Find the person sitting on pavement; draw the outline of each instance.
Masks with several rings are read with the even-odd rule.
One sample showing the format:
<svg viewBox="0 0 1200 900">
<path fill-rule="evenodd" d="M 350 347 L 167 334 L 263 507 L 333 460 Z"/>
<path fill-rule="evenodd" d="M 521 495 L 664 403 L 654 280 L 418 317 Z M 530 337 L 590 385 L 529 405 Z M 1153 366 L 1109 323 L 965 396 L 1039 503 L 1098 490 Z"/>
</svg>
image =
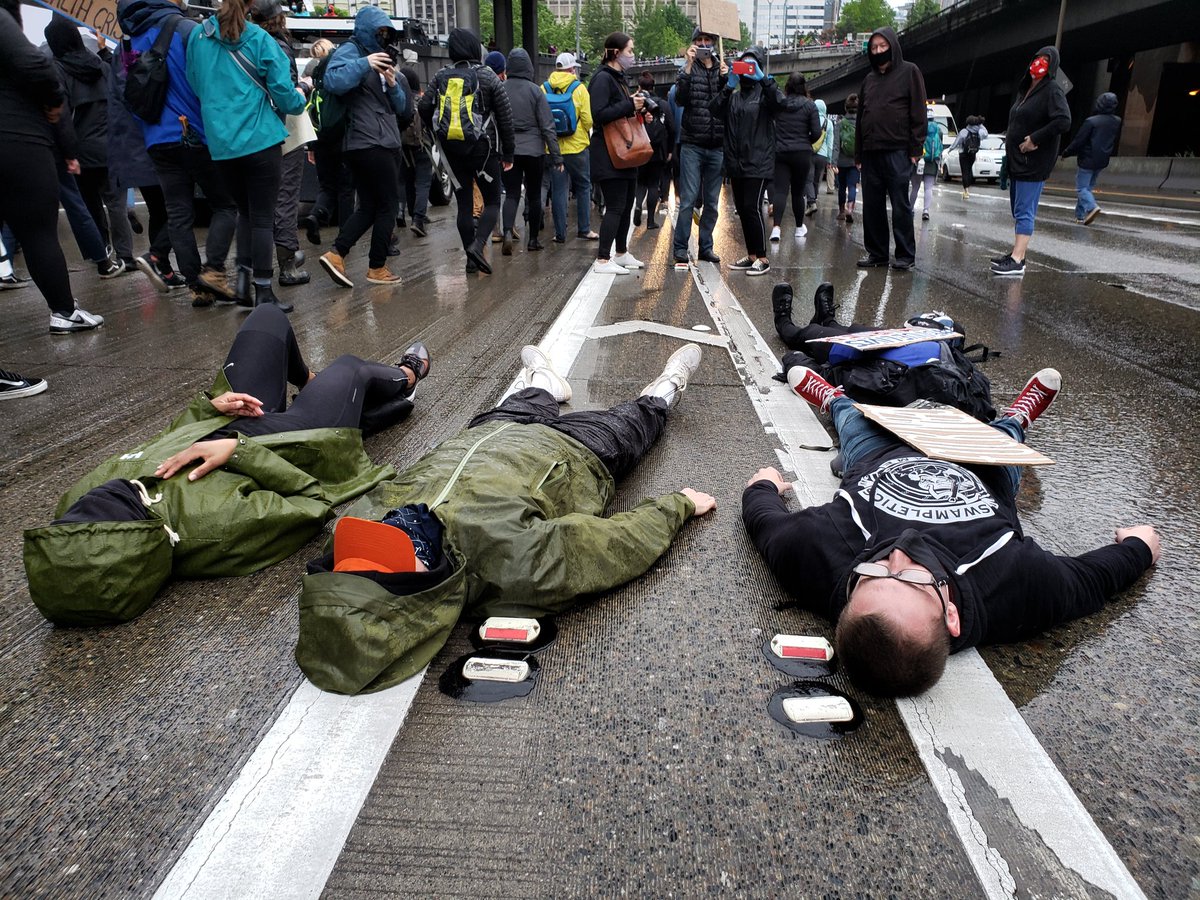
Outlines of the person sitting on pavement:
<svg viewBox="0 0 1200 900">
<path fill-rule="evenodd" d="M 604 518 L 618 480 L 629 474 L 654 444 L 700 363 L 700 347 L 689 343 L 670 356 L 663 371 L 634 400 L 609 409 L 561 413 L 558 405 L 571 399 L 571 388 L 536 347 L 525 347 L 516 389 L 496 408 L 475 417 L 464 431 L 440 444 L 418 462 L 353 505 L 335 528 L 328 554 L 310 564 L 300 601 L 300 634 L 295 656 L 304 673 L 321 689 L 348 694 L 385 689 L 419 671 L 439 652 L 461 614 L 539 616 L 564 612 L 584 596 L 608 590 L 644 574 L 667 549 L 689 518 L 712 511 L 716 500 L 690 488 L 643 501 L 633 508 Z M 338 551 L 339 531 L 347 521 L 359 528 L 363 519 L 385 532 L 393 523 L 401 530 L 372 548 Z M 402 544 L 409 564 L 402 569 L 385 561 Z"/>
<path fill-rule="evenodd" d="M 335 506 L 360 495 L 395 473 L 390 466 L 375 466 L 363 451 L 362 436 L 397 424 L 411 412 L 413 390 L 430 369 L 429 353 L 421 342 L 410 345 L 395 366 L 342 355 L 318 374 L 308 369 L 285 314 L 271 303 L 256 307 L 239 328 L 226 361 L 209 392 L 200 395 L 159 435 L 102 463 L 61 496 L 52 524 L 25 531 L 24 561 L 32 599 L 46 618 L 59 625 L 96 625 L 127 621 L 144 611 L 170 576 L 202 578 L 250 574 L 288 557 L 318 532 Z M 301 390 L 287 407 L 288 383 Z"/>
<path fill-rule="evenodd" d="M 912 696 L 929 689 L 940 679 L 949 654 L 982 644 L 1023 640 L 1053 626 L 1099 611 L 1107 599 L 1128 587 L 1161 556 L 1159 537 L 1150 524 L 1116 529 L 1115 543 L 1075 557 L 1054 555 L 1023 534 L 1015 503 L 1021 473 L 1018 467 L 962 465 L 928 457 L 869 420 L 842 391 L 805 367 L 791 369 L 788 382 L 803 399 L 832 416 L 845 458 L 845 474 L 831 503 L 790 512 L 782 496 L 792 487 L 775 468 L 762 468 L 751 477 L 743 494 L 743 520 L 750 537 L 781 585 L 809 610 L 836 622 L 835 650 L 855 685 L 879 696 Z M 991 426 L 1021 442 L 1029 426 L 1048 408 L 1062 384 L 1058 371 L 1047 367 L 1037 373 Z"/>
</svg>

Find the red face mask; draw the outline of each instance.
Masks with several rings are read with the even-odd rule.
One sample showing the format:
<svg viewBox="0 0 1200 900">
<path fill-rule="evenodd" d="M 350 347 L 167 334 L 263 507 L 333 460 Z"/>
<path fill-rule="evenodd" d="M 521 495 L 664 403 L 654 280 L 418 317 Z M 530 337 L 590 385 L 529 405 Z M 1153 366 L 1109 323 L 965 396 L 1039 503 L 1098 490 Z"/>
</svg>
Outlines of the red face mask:
<svg viewBox="0 0 1200 900">
<path fill-rule="evenodd" d="M 1029 71 L 1031 75 L 1034 79 L 1039 79 L 1045 77 L 1048 72 L 1049 64 L 1044 58 L 1038 57 L 1030 64 Z"/>
</svg>

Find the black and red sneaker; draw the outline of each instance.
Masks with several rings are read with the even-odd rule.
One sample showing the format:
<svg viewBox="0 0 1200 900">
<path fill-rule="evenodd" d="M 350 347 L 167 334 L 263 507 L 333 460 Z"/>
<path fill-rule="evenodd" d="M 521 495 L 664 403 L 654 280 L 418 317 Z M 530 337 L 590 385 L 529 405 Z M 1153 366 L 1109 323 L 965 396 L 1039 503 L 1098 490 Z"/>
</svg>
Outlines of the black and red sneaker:
<svg viewBox="0 0 1200 900">
<path fill-rule="evenodd" d="M 1055 368 L 1044 368 L 1031 377 L 1023 389 L 1011 405 L 1002 411 L 1003 416 L 1018 418 L 1026 429 L 1048 409 L 1061 388 L 1061 375 Z"/>
</svg>

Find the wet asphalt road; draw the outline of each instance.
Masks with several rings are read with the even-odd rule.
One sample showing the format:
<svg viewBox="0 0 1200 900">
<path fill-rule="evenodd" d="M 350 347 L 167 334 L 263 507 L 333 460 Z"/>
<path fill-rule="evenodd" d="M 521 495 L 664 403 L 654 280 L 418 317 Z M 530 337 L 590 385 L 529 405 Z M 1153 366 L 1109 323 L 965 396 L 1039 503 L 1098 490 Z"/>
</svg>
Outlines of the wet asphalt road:
<svg viewBox="0 0 1200 900">
<path fill-rule="evenodd" d="M 826 625 L 791 609 L 742 534 L 737 503 L 746 475 L 776 460 L 727 353 L 707 347 L 702 368 L 664 438 L 620 492 L 619 508 L 689 483 L 718 497 L 717 515 L 691 524 L 648 575 L 564 618 L 531 696 L 490 707 L 453 702 L 427 678 L 325 889 L 328 896 L 649 894 L 972 896 L 975 879 L 892 705 L 862 698 L 868 725 L 837 743 L 796 738 L 765 716 L 766 698 L 788 679 L 767 666 L 757 649 L 772 632 L 832 633 Z M 1000 401 L 1046 364 L 1062 371 L 1065 390 L 1029 440 L 1058 463 L 1027 477 L 1019 500 L 1027 532 L 1061 553 L 1079 553 L 1110 539 L 1114 526 L 1150 521 L 1163 531 L 1164 559 L 1153 573 L 1098 615 L 1023 644 L 983 651 L 1002 686 L 1148 896 L 1181 897 L 1200 892 L 1196 593 L 1198 440 L 1200 224 L 1193 216 L 1132 209 L 1080 229 L 1060 200 L 1043 207 L 1024 280 L 993 280 L 986 263 L 1012 236 L 1006 200 L 985 188 L 965 204 L 953 190 L 938 190 L 930 223 L 919 223 L 918 267 L 911 274 L 855 270 L 862 227 L 835 224 L 828 196 L 802 241 L 791 238 L 790 214 L 768 278 L 724 273 L 730 288 L 773 347 L 769 294 L 777 279 L 794 283 L 798 317 L 820 280 L 837 285 L 841 320 L 891 326 L 920 311 L 945 308 L 1001 356 L 986 367 Z M 138 274 L 104 283 L 82 269 L 73 281 L 83 305 L 108 317 L 104 330 L 75 338 L 46 335 L 44 305 L 32 289 L 7 294 L 0 365 L 51 379 L 50 392 L 2 409 L 0 585 L 0 894 L 15 896 L 149 896 L 165 875 L 301 679 L 292 661 L 297 577 L 312 548 L 252 578 L 174 584 L 140 620 L 111 630 L 53 630 L 30 606 L 20 563 L 20 529 L 45 522 L 58 494 L 99 461 L 156 433 L 189 396 L 209 383 L 241 318 L 228 307 L 197 311 L 156 294 Z M 576 243 L 500 261 L 492 279 L 464 275 L 446 209 L 426 242 L 404 235 L 403 288 L 334 289 L 314 266 L 314 284 L 297 290 L 296 332 L 315 369 L 344 352 L 389 358 L 419 335 L 434 350 L 434 366 L 410 421 L 366 444 L 373 455 L 401 467 L 492 403 L 516 371 L 519 346 L 540 339 L 578 282 L 593 246 Z M 666 268 L 671 230 L 637 234 L 633 248 L 651 268 L 614 284 L 596 324 L 638 319 L 686 327 L 711 322 L 690 276 Z M 587 342 L 570 375 L 578 407 L 613 403 L 637 392 L 679 342 L 642 332 Z M 740 254 L 740 230 L 724 206 L 716 248 L 728 260 Z M 434 676 L 468 648 L 463 627 L 430 669 Z"/>
</svg>

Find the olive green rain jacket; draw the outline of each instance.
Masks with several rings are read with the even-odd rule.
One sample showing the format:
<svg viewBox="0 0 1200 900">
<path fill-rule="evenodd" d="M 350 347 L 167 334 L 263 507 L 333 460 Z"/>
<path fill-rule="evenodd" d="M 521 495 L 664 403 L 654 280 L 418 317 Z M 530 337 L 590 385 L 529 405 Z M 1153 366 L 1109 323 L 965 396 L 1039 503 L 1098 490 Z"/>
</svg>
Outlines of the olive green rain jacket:
<svg viewBox="0 0 1200 900">
<path fill-rule="evenodd" d="M 390 687 L 422 669 L 443 646 L 460 614 L 541 616 L 567 611 L 579 596 L 611 589 L 644 573 L 661 556 L 695 509 L 691 501 L 679 492 L 643 501 L 634 509 L 602 518 L 615 490 L 613 479 L 596 455 L 570 437 L 543 425 L 492 422 L 463 432 L 438 446 L 413 466 L 355 503 L 345 514 L 379 521 L 389 509 L 426 503 L 445 526 L 443 549 L 450 561 L 450 574 L 441 582 L 419 593 L 396 596 L 372 578 L 349 573 L 321 572 L 305 576 L 300 602 L 300 633 L 295 657 L 306 675 L 321 689 L 350 695 Z"/>
<path fill-rule="evenodd" d="M 78 482 L 59 501 L 54 518 L 61 517 L 81 495 L 111 479 L 137 480 L 144 487 L 148 521 L 66 523 L 25 530 L 24 559 L 32 600 L 47 619 L 59 625 L 100 625 L 127 621 L 144 612 L 168 577 L 196 578 L 247 575 L 288 557 L 318 533 L 336 505 L 357 497 L 396 473 L 392 466 L 374 466 L 363 450 L 361 430 L 351 428 L 306 430 L 254 437 L 238 436 L 239 446 L 229 463 L 194 482 L 188 481 L 185 472 L 166 480 L 155 477 L 155 469 L 164 460 L 233 420 L 216 412 L 207 395 L 199 395 L 166 430 L 140 446 L 109 459 Z M 222 373 L 212 387 L 211 397 L 231 389 Z"/>
</svg>

